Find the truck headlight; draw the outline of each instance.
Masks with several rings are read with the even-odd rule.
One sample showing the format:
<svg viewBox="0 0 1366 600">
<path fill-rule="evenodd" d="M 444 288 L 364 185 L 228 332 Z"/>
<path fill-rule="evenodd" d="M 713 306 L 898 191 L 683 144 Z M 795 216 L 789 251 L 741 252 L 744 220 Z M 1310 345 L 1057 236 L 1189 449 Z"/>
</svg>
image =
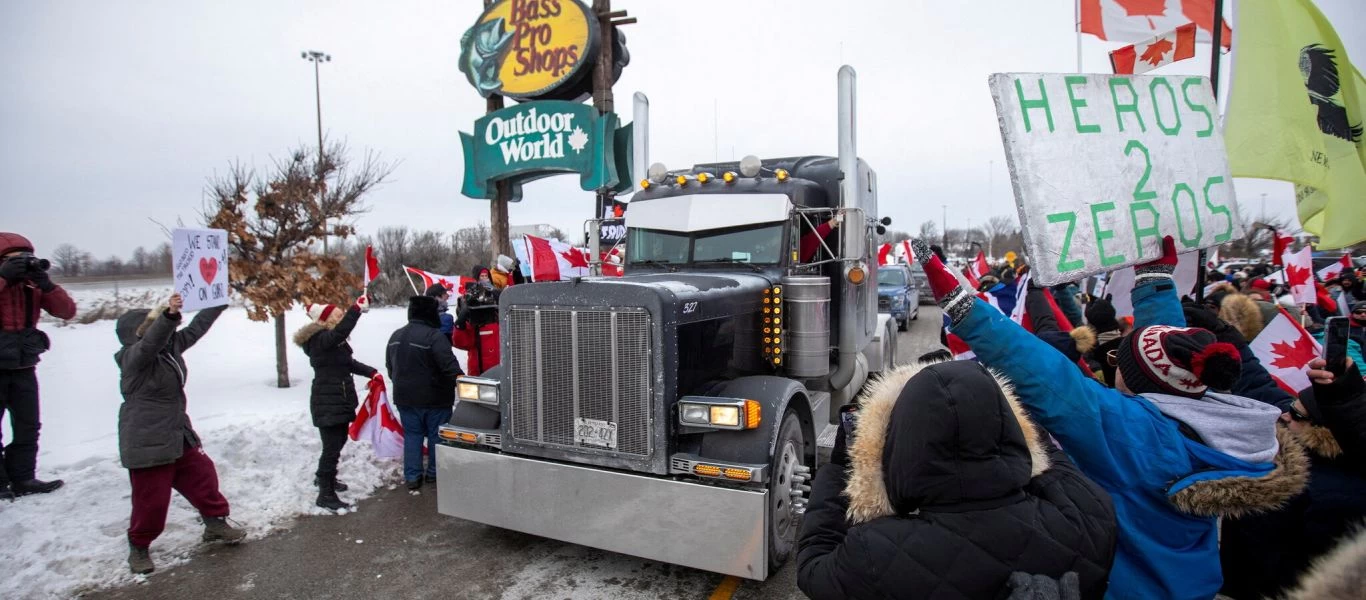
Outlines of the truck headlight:
<svg viewBox="0 0 1366 600">
<path fill-rule="evenodd" d="M 457 395 L 462 401 L 466 401 L 494 405 L 499 405 L 498 381 L 485 378 L 461 376 L 457 381 Z"/>
<path fill-rule="evenodd" d="M 762 405 L 758 402 L 753 400 L 718 398 L 685 397 L 679 401 L 679 420 L 682 425 L 742 430 L 757 428 L 761 421 Z"/>
</svg>

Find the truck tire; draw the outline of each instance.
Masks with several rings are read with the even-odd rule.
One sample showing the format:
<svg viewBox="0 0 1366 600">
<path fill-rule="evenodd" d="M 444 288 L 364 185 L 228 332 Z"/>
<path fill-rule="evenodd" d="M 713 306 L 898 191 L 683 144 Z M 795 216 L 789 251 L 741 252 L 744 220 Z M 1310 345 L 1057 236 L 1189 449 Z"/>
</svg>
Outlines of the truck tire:
<svg viewBox="0 0 1366 600">
<path fill-rule="evenodd" d="M 794 503 L 794 492 L 800 492 L 804 495 L 807 489 L 807 478 L 800 474 L 798 466 L 810 467 L 805 458 L 805 440 L 799 419 L 793 411 L 787 410 L 783 416 L 770 466 L 768 517 L 769 525 L 768 538 L 769 574 L 774 573 L 794 554 L 799 527 L 800 514 Z"/>
</svg>

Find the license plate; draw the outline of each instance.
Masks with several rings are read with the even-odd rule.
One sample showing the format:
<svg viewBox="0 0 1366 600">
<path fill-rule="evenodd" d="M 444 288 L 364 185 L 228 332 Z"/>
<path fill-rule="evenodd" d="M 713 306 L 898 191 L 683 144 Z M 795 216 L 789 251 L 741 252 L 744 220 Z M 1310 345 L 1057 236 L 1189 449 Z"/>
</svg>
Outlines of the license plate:
<svg viewBox="0 0 1366 600">
<path fill-rule="evenodd" d="M 584 444 L 617 449 L 617 438 L 616 423 L 600 420 L 580 417 L 576 418 L 575 439 L 576 444 Z"/>
</svg>

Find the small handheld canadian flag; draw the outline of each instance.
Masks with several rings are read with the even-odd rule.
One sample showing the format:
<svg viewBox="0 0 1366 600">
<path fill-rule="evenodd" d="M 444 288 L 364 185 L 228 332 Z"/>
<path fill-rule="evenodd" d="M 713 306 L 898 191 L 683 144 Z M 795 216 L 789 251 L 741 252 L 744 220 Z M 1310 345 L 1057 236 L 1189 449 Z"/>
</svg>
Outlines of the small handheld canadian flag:
<svg viewBox="0 0 1366 600">
<path fill-rule="evenodd" d="M 1293 317 L 1281 308 L 1276 315 L 1248 346 L 1273 378 L 1281 387 L 1294 394 L 1310 386 L 1308 363 L 1322 354 L 1322 348 Z"/>
<path fill-rule="evenodd" d="M 1350 271 L 1353 267 L 1350 255 L 1345 253 L 1337 262 L 1332 263 L 1317 271 L 1318 278 L 1326 282 L 1338 278 L 1342 273 Z"/>
<path fill-rule="evenodd" d="M 1195 23 L 1188 23 L 1173 30 L 1144 41 L 1112 51 L 1110 56 L 1114 74 L 1140 74 L 1174 62 L 1194 57 L 1195 53 L 1194 49 L 1197 28 Z"/>
<path fill-rule="evenodd" d="M 374 255 L 372 246 L 367 246 L 365 254 L 365 265 L 363 277 L 364 291 L 363 296 L 368 299 L 368 291 L 370 284 L 382 274 L 377 260 Z"/>
</svg>

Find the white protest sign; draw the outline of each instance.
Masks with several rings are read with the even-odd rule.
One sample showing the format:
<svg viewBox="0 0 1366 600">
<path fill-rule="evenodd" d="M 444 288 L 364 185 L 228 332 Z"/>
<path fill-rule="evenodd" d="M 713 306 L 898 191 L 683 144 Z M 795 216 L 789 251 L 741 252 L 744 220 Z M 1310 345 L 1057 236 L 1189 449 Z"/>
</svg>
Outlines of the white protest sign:
<svg viewBox="0 0 1366 600">
<path fill-rule="evenodd" d="M 1217 245 L 1242 234 L 1216 103 L 1207 78 L 1192 76 L 1132 76 L 1011 73 L 991 75 L 990 82 L 1020 216 L 1024 240 L 1035 278 L 1043 285 L 1050 285 L 1153 260 L 1161 255 L 1161 237 L 1171 235 L 1181 253 Z"/>
<path fill-rule="evenodd" d="M 228 264 L 226 231 L 219 229 L 174 229 L 173 234 L 173 270 L 174 290 L 182 296 L 184 302 L 183 311 L 190 312 L 228 304 Z"/>
</svg>

